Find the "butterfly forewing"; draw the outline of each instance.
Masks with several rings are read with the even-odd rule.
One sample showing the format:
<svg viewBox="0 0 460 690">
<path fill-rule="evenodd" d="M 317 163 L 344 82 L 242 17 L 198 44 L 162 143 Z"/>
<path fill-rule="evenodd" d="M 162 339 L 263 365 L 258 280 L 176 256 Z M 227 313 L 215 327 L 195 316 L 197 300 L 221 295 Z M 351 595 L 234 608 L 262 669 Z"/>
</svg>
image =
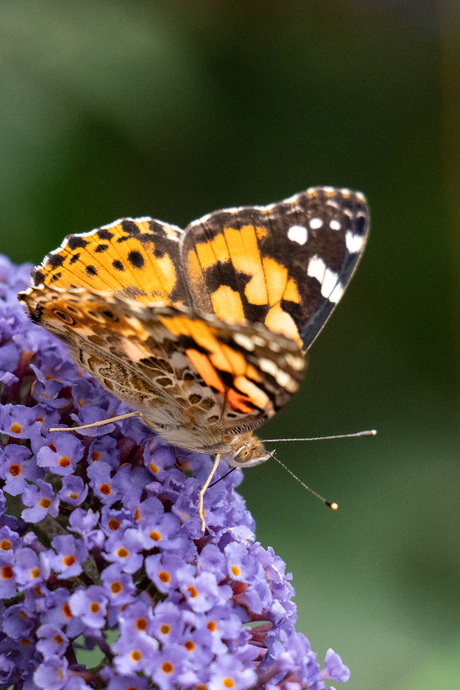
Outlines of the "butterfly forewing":
<svg viewBox="0 0 460 690">
<path fill-rule="evenodd" d="M 79 290 L 64 292 L 50 287 L 44 297 L 38 289 L 26 296 L 31 313 L 39 313 L 39 322 L 68 344 L 76 361 L 119 398 L 143 410 L 153 426 L 166 424 L 177 429 L 197 424 L 205 437 L 207 426 L 218 426 L 221 432 L 241 427 L 255 428 L 271 417 L 297 391 L 305 366 L 303 354 L 295 342 L 280 335 L 272 335 L 260 324 L 225 324 L 214 318 L 196 314 L 186 307 L 152 305 L 148 306 L 97 291 Z"/>
<path fill-rule="evenodd" d="M 362 255 L 368 234 L 369 216 L 365 197 L 348 189 L 313 188 L 280 203 L 264 207 L 244 207 L 215 212 L 189 225 L 185 232 L 182 243 L 183 260 L 194 302 L 199 311 L 241 323 L 245 321 L 262 323 L 273 332 L 281 333 L 301 343 L 306 350 L 316 337 L 341 297 Z"/>
</svg>

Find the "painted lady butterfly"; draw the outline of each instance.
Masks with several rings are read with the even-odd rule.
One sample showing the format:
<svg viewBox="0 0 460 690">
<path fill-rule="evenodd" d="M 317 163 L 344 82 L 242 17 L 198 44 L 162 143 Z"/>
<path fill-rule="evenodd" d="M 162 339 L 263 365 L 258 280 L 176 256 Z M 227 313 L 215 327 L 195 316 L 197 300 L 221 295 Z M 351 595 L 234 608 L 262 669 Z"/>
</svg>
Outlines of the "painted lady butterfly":
<svg viewBox="0 0 460 690">
<path fill-rule="evenodd" d="M 135 408 L 146 424 L 168 442 L 195 452 L 216 454 L 233 466 L 253 466 L 271 457 L 253 433 L 296 393 L 306 366 L 305 354 L 339 301 L 356 268 L 366 244 L 370 217 L 365 197 L 359 192 L 320 186 L 266 207 L 251 206 L 217 211 L 189 224 L 185 230 L 150 218 L 122 219 L 84 234 L 70 235 L 32 272 L 32 286 L 19 295 L 32 319 L 65 342 L 78 364 L 96 377 L 106 389 Z"/>
</svg>

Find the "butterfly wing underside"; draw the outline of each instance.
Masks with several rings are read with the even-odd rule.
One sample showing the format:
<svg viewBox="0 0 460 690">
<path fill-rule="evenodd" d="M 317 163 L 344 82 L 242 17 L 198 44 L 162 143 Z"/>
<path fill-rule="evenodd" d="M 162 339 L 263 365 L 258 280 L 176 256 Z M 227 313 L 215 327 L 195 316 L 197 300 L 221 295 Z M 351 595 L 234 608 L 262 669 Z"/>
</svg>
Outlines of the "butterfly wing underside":
<svg viewBox="0 0 460 690">
<path fill-rule="evenodd" d="M 255 428 L 272 416 L 298 388 L 305 364 L 303 354 L 295 342 L 280 335 L 272 339 L 266 329 L 257 324 L 235 325 L 221 323 L 214 318 L 195 314 L 187 307 L 152 305 L 148 306 L 100 292 L 85 290 L 61 290 L 49 287 L 45 295 L 38 291 L 29 293 L 27 300 L 29 311 L 39 315 L 38 322 L 68 344 L 76 361 L 119 398 L 142 410 L 154 428 L 185 429 L 201 425 L 203 435 L 212 427 L 230 433 Z"/>
</svg>

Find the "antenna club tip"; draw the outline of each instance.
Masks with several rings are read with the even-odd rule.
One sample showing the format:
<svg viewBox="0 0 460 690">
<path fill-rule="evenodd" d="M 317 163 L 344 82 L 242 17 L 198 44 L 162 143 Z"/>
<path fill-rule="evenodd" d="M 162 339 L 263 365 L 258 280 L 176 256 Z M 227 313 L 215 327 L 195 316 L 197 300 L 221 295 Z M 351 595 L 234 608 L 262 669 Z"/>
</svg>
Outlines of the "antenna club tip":
<svg viewBox="0 0 460 690">
<path fill-rule="evenodd" d="M 334 511 L 338 509 L 338 504 L 335 502 L 330 502 L 326 501 L 326 505 Z"/>
</svg>

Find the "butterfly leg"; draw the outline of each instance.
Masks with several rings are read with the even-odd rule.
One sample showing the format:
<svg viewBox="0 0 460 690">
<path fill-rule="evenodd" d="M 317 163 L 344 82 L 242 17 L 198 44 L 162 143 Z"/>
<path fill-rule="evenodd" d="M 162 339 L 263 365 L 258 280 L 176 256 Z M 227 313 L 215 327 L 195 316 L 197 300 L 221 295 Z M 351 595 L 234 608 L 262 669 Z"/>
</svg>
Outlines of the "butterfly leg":
<svg viewBox="0 0 460 690">
<path fill-rule="evenodd" d="M 214 463 L 210 473 L 205 483 L 200 491 L 199 498 L 199 515 L 201 520 L 201 524 L 202 532 L 205 533 L 206 525 L 204 515 L 204 509 L 203 505 L 204 495 L 218 467 L 221 455 L 219 452 L 215 456 Z"/>
<path fill-rule="evenodd" d="M 84 425 L 73 427 L 68 427 L 50 428 L 49 430 L 50 432 L 59 431 L 78 431 L 84 429 L 96 427 L 105 425 L 113 422 L 120 421 L 132 417 L 140 417 L 147 427 L 151 427 L 151 426 L 144 415 L 141 411 L 133 411 L 125 414 L 112 417 L 107 419 Z"/>
</svg>

